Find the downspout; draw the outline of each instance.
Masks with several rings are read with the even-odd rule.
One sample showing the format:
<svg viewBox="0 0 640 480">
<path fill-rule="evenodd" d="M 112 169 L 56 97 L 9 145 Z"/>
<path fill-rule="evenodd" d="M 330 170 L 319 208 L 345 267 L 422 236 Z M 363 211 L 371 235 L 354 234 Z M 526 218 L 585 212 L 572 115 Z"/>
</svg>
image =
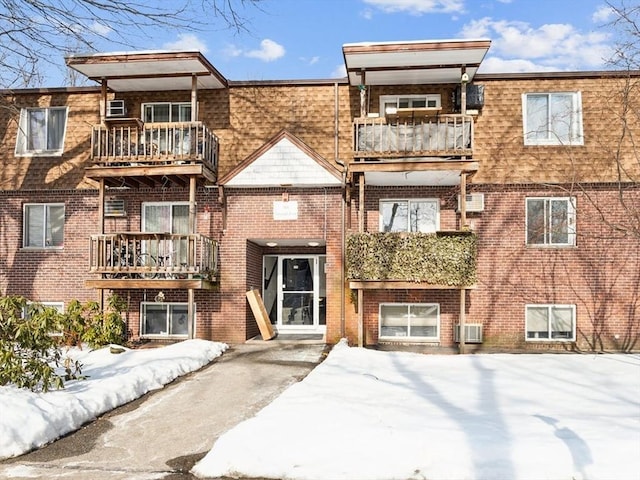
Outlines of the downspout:
<svg viewBox="0 0 640 480">
<path fill-rule="evenodd" d="M 344 338 L 346 333 L 345 316 L 346 312 L 345 297 L 346 293 L 345 282 L 345 261 L 346 249 L 345 234 L 346 236 L 345 227 L 346 223 L 345 219 L 346 215 L 346 186 L 347 170 L 344 162 L 339 159 L 339 87 L 337 81 L 334 84 L 334 159 L 336 163 L 342 167 L 341 196 L 341 248 L 340 279 L 341 284 L 340 293 L 340 338 Z"/>
</svg>

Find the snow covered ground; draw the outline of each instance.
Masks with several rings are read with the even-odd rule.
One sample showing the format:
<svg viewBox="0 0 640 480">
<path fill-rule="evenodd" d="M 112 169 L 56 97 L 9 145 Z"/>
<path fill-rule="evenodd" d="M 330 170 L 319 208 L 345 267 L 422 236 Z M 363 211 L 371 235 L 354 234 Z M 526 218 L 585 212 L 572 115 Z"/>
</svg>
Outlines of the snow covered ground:
<svg viewBox="0 0 640 480">
<path fill-rule="evenodd" d="M 48 443 L 78 428 L 83 424 L 116 407 L 131 401 L 154 389 L 158 389 L 180 376 L 200 368 L 222 354 L 227 348 L 226 344 L 197 340 L 190 340 L 162 348 L 152 349 L 130 350 L 120 354 L 111 354 L 109 347 L 93 351 L 86 349 L 72 349 L 67 354 L 83 363 L 82 374 L 86 376 L 86 380 L 66 382 L 64 390 L 56 390 L 45 393 L 36 393 L 10 386 L 0 387 L 0 459 L 16 456 Z"/>
<path fill-rule="evenodd" d="M 210 451 L 192 470 L 199 476 L 239 475 L 286 479 L 379 479 L 630 480 L 640 480 L 640 355 L 586 355 L 556 354 L 439 356 L 375 351 L 349 347 L 341 342 L 305 380 L 292 386 L 261 412 L 221 436 Z M 224 351 L 227 345 L 195 339 L 160 349 L 132 350 L 116 356 L 107 349 L 75 352 L 84 365 L 85 381 L 68 382 L 66 390 L 37 394 L 11 387 L 0 387 L 0 458 L 12 457 L 56 439 L 104 412 L 136 398 L 210 362 Z"/>
<path fill-rule="evenodd" d="M 286 479 L 427 479 L 636 480 L 640 479 L 640 355 L 587 355 L 555 354 L 438 356 L 382 352 L 353 348 L 340 343 L 306 379 L 288 389 L 265 409 L 220 437 L 206 457 L 191 470 L 196 476 L 244 476 Z"/>
</svg>

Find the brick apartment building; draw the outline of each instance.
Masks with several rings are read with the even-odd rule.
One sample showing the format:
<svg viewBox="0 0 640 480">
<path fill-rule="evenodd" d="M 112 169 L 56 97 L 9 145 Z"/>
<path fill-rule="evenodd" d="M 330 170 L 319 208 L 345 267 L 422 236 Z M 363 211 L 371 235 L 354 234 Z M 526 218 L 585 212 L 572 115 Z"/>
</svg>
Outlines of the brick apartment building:
<svg viewBox="0 0 640 480">
<path fill-rule="evenodd" d="M 240 343 L 260 333 L 245 293 L 256 288 L 278 335 L 313 335 L 331 344 L 344 337 L 360 345 L 414 345 L 488 349 L 637 350 L 640 331 L 640 233 L 637 146 L 640 72 L 563 72 L 539 74 L 476 74 L 491 42 L 484 40 L 348 44 L 343 47 L 347 79 L 241 82 L 228 80 L 198 52 L 139 52 L 68 57 L 67 66 L 98 82 L 98 86 L 4 91 L 0 120 L 0 295 L 19 295 L 63 309 L 72 299 L 103 301 L 113 291 L 126 300 L 128 332 L 132 338 L 174 341 L 193 337 Z"/>
</svg>

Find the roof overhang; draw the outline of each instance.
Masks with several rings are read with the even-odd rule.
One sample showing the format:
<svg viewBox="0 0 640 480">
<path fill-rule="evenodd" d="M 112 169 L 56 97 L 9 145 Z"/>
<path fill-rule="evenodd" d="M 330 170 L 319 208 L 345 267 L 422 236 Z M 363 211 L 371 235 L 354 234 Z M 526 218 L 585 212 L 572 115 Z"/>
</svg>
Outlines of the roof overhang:
<svg viewBox="0 0 640 480">
<path fill-rule="evenodd" d="M 200 52 L 196 51 L 179 52 L 175 51 L 148 51 L 140 52 L 105 53 L 82 55 L 73 55 L 66 58 L 67 66 L 87 77 L 100 83 L 106 80 L 108 89 L 119 92 L 140 91 L 192 90 L 194 77 L 198 89 L 218 89 L 227 87 L 227 81 Z"/>
<path fill-rule="evenodd" d="M 342 45 L 349 83 L 354 86 L 361 85 L 391 85 L 414 84 L 460 83 L 463 70 L 472 81 L 492 42 L 487 39 L 477 39 L 475 40 L 455 40 L 367 43 L 355 43 Z"/>
</svg>

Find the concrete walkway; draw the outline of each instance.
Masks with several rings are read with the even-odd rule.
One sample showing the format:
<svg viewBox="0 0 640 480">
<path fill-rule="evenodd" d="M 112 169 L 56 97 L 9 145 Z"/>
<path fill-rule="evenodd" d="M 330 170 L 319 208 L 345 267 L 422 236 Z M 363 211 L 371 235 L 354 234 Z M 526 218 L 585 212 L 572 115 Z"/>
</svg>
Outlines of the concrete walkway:
<svg viewBox="0 0 640 480">
<path fill-rule="evenodd" d="M 208 452 L 218 437 L 241 421 L 251 417 L 268 404 L 290 385 L 302 379 L 322 360 L 325 346 L 317 343 L 297 343 L 276 340 L 268 342 L 256 341 L 230 347 L 221 357 L 199 371 L 182 377 L 171 384 L 109 413 L 74 433 L 34 452 L 0 462 L 0 479 L 49 479 L 82 480 L 99 479 L 115 480 L 188 479 L 193 478 L 187 471 Z"/>
</svg>

